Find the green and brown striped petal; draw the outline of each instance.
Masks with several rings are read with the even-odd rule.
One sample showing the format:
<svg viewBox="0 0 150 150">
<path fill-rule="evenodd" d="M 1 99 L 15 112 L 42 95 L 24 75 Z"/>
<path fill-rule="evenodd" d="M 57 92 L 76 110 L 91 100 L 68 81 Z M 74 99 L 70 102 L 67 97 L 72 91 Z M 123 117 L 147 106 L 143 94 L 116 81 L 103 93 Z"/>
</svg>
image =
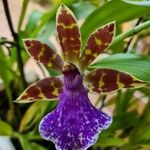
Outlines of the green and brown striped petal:
<svg viewBox="0 0 150 150">
<path fill-rule="evenodd" d="M 62 88 L 63 85 L 61 80 L 59 78 L 53 77 L 49 77 L 47 78 L 46 78 L 35 83 L 30 86 L 19 96 L 15 102 L 20 103 L 26 103 L 35 101 L 44 100 L 50 100 L 57 99 L 60 92 L 61 92 Z"/>
<path fill-rule="evenodd" d="M 94 61 L 97 56 L 101 53 L 107 48 L 108 48 L 111 43 L 115 33 L 115 23 L 113 22 L 111 23 L 110 23 L 100 28 L 99 28 L 93 33 L 91 35 L 88 39 L 87 43 L 83 51 L 83 53 L 81 57 L 81 68 L 84 69 Z"/>
<path fill-rule="evenodd" d="M 62 4 L 58 10 L 56 19 L 57 27 L 57 31 L 60 43 L 60 44 L 62 48 L 64 59 L 66 61 L 76 63 L 79 59 L 81 44 L 80 33 L 75 16 L 73 14 L 70 9 L 66 7 L 66 6 Z"/>
<path fill-rule="evenodd" d="M 92 72 L 88 74 L 85 78 L 86 82 L 87 80 L 89 90 L 93 91 L 98 93 L 103 92 L 105 93 L 118 90 L 124 88 L 134 88 L 141 87 L 145 83 L 132 76 L 126 73 L 120 72 L 116 70 L 108 69 L 99 69 L 97 70 Z"/>
<path fill-rule="evenodd" d="M 27 51 L 35 60 L 41 63 L 42 63 L 47 66 L 56 70 L 60 71 L 62 70 L 63 62 L 60 56 L 50 47 L 46 44 L 39 41 L 37 40 L 27 39 L 25 40 L 24 41 L 25 47 Z"/>
</svg>

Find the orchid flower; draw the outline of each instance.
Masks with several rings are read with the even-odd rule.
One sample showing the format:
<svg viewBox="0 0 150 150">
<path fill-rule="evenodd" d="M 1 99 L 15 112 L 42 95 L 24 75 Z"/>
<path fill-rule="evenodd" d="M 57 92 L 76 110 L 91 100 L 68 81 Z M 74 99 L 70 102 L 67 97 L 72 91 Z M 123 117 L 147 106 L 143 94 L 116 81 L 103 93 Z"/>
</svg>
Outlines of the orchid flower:
<svg viewBox="0 0 150 150">
<path fill-rule="evenodd" d="M 103 68 L 104 69 L 98 69 L 91 72 L 90 71 L 86 71 L 88 67 L 95 59 L 98 55 L 108 48 L 112 41 L 115 33 L 115 23 L 113 22 L 109 23 L 104 26 L 99 28 L 89 36 L 87 43 L 81 53 L 81 40 L 80 33 L 75 16 L 66 6 L 62 4 L 58 10 L 56 19 L 57 23 L 57 30 L 58 36 L 63 53 L 62 57 L 58 54 L 50 47 L 48 45 L 36 40 L 30 39 L 25 40 L 25 45 L 26 49 L 31 56 L 37 61 L 41 63 L 62 73 L 62 77 L 48 77 L 35 83 L 27 88 L 20 96 L 15 102 L 30 102 L 42 100 L 50 100 L 59 99 L 58 106 L 51 112 L 44 117 L 41 121 L 39 125 L 39 131 L 42 137 L 47 140 L 54 142 L 57 150 L 85 150 L 96 142 L 98 136 L 101 131 L 108 128 L 112 122 L 112 117 L 94 107 L 91 103 L 88 97 L 88 91 L 100 93 L 105 93 L 114 91 L 118 90 L 122 88 L 131 88 L 136 87 L 142 84 L 142 82 L 136 78 L 126 73 L 115 70 Z"/>
</svg>

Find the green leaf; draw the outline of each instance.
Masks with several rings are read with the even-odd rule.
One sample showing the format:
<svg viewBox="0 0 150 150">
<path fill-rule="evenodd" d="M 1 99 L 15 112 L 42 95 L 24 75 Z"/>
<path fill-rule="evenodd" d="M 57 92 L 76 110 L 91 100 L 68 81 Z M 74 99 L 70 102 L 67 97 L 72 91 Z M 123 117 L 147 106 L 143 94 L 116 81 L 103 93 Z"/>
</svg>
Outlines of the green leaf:
<svg viewBox="0 0 150 150">
<path fill-rule="evenodd" d="M 114 137 L 110 136 L 112 137 L 109 137 L 101 138 L 101 136 L 96 144 L 96 146 L 106 147 L 111 146 L 119 146 L 125 143 L 126 142 L 122 139 L 118 137 Z"/>
<path fill-rule="evenodd" d="M 150 102 L 148 102 L 148 105 L 147 103 L 144 111 L 141 116 L 139 121 L 134 129 L 133 129 L 131 134 L 130 135 L 130 139 L 131 143 L 135 145 L 138 144 L 148 144 L 150 140 L 150 114 L 149 116 L 150 112 Z"/>
<path fill-rule="evenodd" d="M 128 0 L 122 0 L 123 2 L 135 5 L 144 6 L 150 6 L 150 1 L 142 1 Z"/>
<path fill-rule="evenodd" d="M 31 149 L 33 150 L 37 149 L 35 150 L 45 150 L 47 149 L 42 146 L 36 143 L 31 143 Z"/>
<path fill-rule="evenodd" d="M 34 29 L 30 36 L 31 38 L 32 36 L 32 38 L 37 36 L 40 31 L 42 30 L 45 25 L 47 25 L 47 23 L 52 23 L 50 22 L 55 20 L 56 12 L 61 3 L 63 3 L 67 5 L 70 5 L 74 3 L 76 1 L 74 0 L 59 0 L 55 2 L 51 10 L 50 11 L 43 14 L 38 21 L 38 24 Z M 50 28 L 48 29 L 52 31 Z"/>
<path fill-rule="evenodd" d="M 118 92 L 117 95 L 116 100 L 115 113 L 119 114 L 123 114 L 123 113 L 127 112 L 128 109 L 130 105 L 130 99 L 131 101 L 133 96 L 134 90 L 129 89 L 131 90 L 127 90 L 124 92 Z"/>
<path fill-rule="evenodd" d="M 14 136 L 17 138 L 19 139 L 17 140 L 19 140 L 22 147 L 22 150 L 32 150 L 29 142 L 25 136 L 21 134 L 17 133 L 16 132 Z"/>
<path fill-rule="evenodd" d="M 42 138 L 38 132 L 36 134 L 34 131 L 30 131 L 32 132 L 29 132 L 26 134 L 25 135 L 26 138 L 31 141 L 38 141 L 42 139 Z"/>
<path fill-rule="evenodd" d="M 29 1 L 30 0 L 23 0 L 23 2 L 20 16 L 19 20 L 18 29 L 18 33 L 20 31 L 23 23 L 26 11 Z"/>
<path fill-rule="evenodd" d="M 149 110 L 150 106 L 150 101 L 147 102 L 149 103 L 147 103 L 143 113 L 142 116 L 142 120 L 141 124 L 144 125 L 148 126 L 149 124 L 150 126 L 150 114 L 149 116 L 150 112 L 150 108 Z"/>
<path fill-rule="evenodd" d="M 49 12 L 48 12 L 42 15 L 38 21 L 38 24 L 37 25 L 32 32 L 30 36 L 31 37 L 33 38 L 34 36 L 34 39 L 43 28 L 46 24 L 47 26 L 47 23 L 54 20 L 54 17 L 56 13 L 56 11 L 58 7 L 59 6 L 57 6 L 53 7 L 53 9 Z"/>
<path fill-rule="evenodd" d="M 96 70 L 94 69 L 103 68 L 108 68 L 113 69 L 124 72 L 128 73 L 144 81 L 150 81 L 150 56 L 141 56 L 134 54 L 123 54 L 119 53 L 121 54 L 116 54 L 103 59 L 90 66 L 89 69 Z"/>
<path fill-rule="evenodd" d="M 27 109 L 27 110 L 24 115 L 21 121 L 20 128 L 19 127 L 20 132 L 22 132 L 26 131 L 30 129 L 35 125 L 38 123 L 45 113 L 48 107 L 50 111 L 50 108 L 53 108 L 56 104 L 56 102 L 39 101 L 38 101 L 34 103 Z"/>
<path fill-rule="evenodd" d="M 59 71 L 58 73 L 58 71 L 48 67 L 46 67 L 47 71 L 49 72 L 50 76 L 60 76 L 61 75 Z"/>
<path fill-rule="evenodd" d="M 150 87 L 143 87 L 137 90 L 142 91 L 140 92 L 144 93 L 144 95 L 148 96 L 150 99 Z"/>
<path fill-rule="evenodd" d="M 138 116 L 137 112 L 125 112 L 121 114 L 117 114 L 113 117 L 113 121 L 112 125 L 108 128 L 108 131 L 112 131 L 111 132 L 121 129 L 125 129 L 130 128 L 134 126 L 138 123 Z"/>
<path fill-rule="evenodd" d="M 8 98 L 10 102 L 12 99 L 11 90 L 9 86 L 10 82 L 12 81 L 13 77 L 11 73 L 14 73 L 15 74 L 11 69 L 9 65 L 8 66 L 7 58 L 4 54 L 2 49 L 1 48 L 0 46 L 0 66 L 4 66 L 2 67 L 0 67 L 0 77 L 3 81 L 5 85 L 7 98 Z"/>
<path fill-rule="evenodd" d="M 0 123 L 0 135 L 6 135 L 11 136 L 13 134 L 13 130 L 11 126 L 7 123 L 1 120 Z"/>
<path fill-rule="evenodd" d="M 149 143 L 141 144 L 141 147 L 145 149 L 146 150 L 149 148 L 150 148 L 150 143 L 148 142 Z"/>
<path fill-rule="evenodd" d="M 33 11 L 30 16 L 27 24 L 26 27 L 25 32 L 26 30 L 27 34 L 29 34 L 30 36 L 30 34 L 34 29 L 36 26 L 38 22 L 38 21 L 42 15 L 42 13 L 38 11 Z"/>
<path fill-rule="evenodd" d="M 45 42 L 49 42 L 48 41 L 50 35 L 55 33 L 55 22 L 53 21 L 49 22 L 47 22 L 44 27 L 43 27 L 41 31 L 39 31 L 37 38 L 38 39 L 41 41 Z M 52 48 L 54 47 L 53 45 Z"/>
<path fill-rule="evenodd" d="M 88 36 L 97 28 L 103 25 L 104 25 L 109 22 L 116 21 L 117 25 L 121 24 L 123 22 L 135 19 L 136 18 L 145 15 L 150 14 L 149 7 L 139 6 L 134 5 L 125 3 L 121 1 L 116 1 L 114 0 L 107 3 L 101 7 L 100 7 L 97 9 L 86 19 L 81 28 L 81 32 L 82 36 L 83 44 L 84 45 L 86 41 Z M 132 14 L 131 12 L 132 9 Z"/>
<path fill-rule="evenodd" d="M 76 3 L 72 6 L 72 11 L 76 14 L 74 15 L 78 18 L 76 19 L 84 19 L 92 13 L 96 8 L 96 6 L 91 2 L 93 1 L 80 1 L 82 2 Z"/>
<path fill-rule="evenodd" d="M 150 126 L 146 125 L 148 126 L 139 126 L 141 127 L 136 129 L 138 130 L 133 130 L 135 131 L 131 134 L 130 139 L 133 144 L 145 144 L 149 143 L 150 139 Z"/>
<path fill-rule="evenodd" d="M 121 150 L 141 150 L 141 147 L 138 145 L 133 145 L 129 143 L 126 144 L 121 147 Z"/>
<path fill-rule="evenodd" d="M 78 0 L 53 0 L 53 4 L 56 5 L 58 4 L 59 6 L 62 2 L 63 3 L 66 5 L 70 5 Z"/>
</svg>

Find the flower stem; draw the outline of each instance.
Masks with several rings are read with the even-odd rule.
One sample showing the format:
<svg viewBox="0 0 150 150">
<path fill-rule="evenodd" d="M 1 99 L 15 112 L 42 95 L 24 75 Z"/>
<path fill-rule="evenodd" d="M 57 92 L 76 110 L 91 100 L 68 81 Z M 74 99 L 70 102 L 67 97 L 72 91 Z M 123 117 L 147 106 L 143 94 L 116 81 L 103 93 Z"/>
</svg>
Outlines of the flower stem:
<svg viewBox="0 0 150 150">
<path fill-rule="evenodd" d="M 102 101 L 101 105 L 100 110 L 105 106 L 105 101 L 107 96 L 105 95 L 102 100 Z"/>
<path fill-rule="evenodd" d="M 38 61 L 37 64 L 42 73 L 43 77 L 46 78 L 46 74 L 41 65 Z"/>
<path fill-rule="evenodd" d="M 100 101 L 101 101 L 100 110 L 105 106 L 105 101 L 107 96 L 105 95 L 102 96 L 100 93 L 99 95 L 96 102 L 95 106 L 98 106 Z"/>
<path fill-rule="evenodd" d="M 23 22 L 26 11 L 28 4 L 29 0 L 23 0 L 22 9 L 21 10 L 21 14 L 19 20 L 18 28 L 17 31 L 18 29 L 18 33 L 21 29 Z"/>
<path fill-rule="evenodd" d="M 127 53 L 128 50 L 130 45 L 134 38 L 134 34 L 129 40 L 127 43 L 126 47 L 125 47 L 123 52 L 126 53 Z M 142 16 L 141 19 L 140 17 L 134 27 L 138 26 L 143 20 Z"/>
<path fill-rule="evenodd" d="M 143 23 L 128 31 L 117 36 L 116 37 L 113 42 L 112 45 L 116 44 L 122 40 L 126 39 L 127 37 L 131 37 L 131 36 L 136 34 L 145 29 L 150 27 L 150 20 L 147 21 Z"/>
<path fill-rule="evenodd" d="M 6 0 L 2 0 L 4 8 L 4 9 L 8 23 L 9 27 L 13 37 L 16 44 L 17 54 L 17 62 L 21 78 L 22 82 L 22 83 L 24 87 L 25 88 L 27 84 L 26 83 L 24 74 L 23 69 L 23 64 L 21 56 L 21 50 L 19 42 L 19 37 L 17 33 L 15 32 L 13 27 L 11 18 L 9 9 L 8 5 L 8 1 Z"/>
</svg>

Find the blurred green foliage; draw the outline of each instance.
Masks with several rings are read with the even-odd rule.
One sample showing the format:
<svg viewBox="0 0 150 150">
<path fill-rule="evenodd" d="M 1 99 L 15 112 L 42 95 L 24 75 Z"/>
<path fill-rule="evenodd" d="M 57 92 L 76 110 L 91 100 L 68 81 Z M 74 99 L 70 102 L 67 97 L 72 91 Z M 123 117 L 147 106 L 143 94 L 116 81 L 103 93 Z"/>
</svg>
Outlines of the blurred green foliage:
<svg viewBox="0 0 150 150">
<path fill-rule="evenodd" d="M 29 57 L 24 48 L 22 39 L 29 38 L 35 38 L 43 41 L 55 48 L 53 41 L 48 40 L 52 34 L 56 36 L 55 21 L 55 17 L 58 6 L 63 2 L 73 11 L 81 23 L 81 33 L 84 46 L 88 36 L 92 32 L 97 28 L 111 21 L 116 21 L 116 35 L 122 35 L 122 24 L 129 21 L 133 21 L 135 19 L 143 18 L 143 21 L 147 21 L 150 16 L 150 7 L 149 2 L 118 0 L 106 1 L 108 0 L 62 0 L 52 1 L 48 0 L 44 1 L 46 4 L 51 6 L 50 10 L 44 13 L 37 10 L 31 13 L 25 28 L 23 31 L 22 26 L 26 12 L 26 8 L 30 5 L 29 0 L 23 0 L 23 5 L 20 16 L 17 33 L 18 37 L 18 43 L 14 41 L 0 37 L 0 78 L 5 87 L 0 92 L 0 135 L 5 135 L 11 138 L 16 149 L 21 150 L 33 150 L 35 149 L 40 150 L 55 149 L 53 144 L 43 140 L 39 135 L 38 130 L 38 123 L 44 115 L 54 109 L 56 105 L 56 102 L 50 102 L 42 101 L 31 104 L 18 105 L 13 103 L 13 100 L 15 100 L 23 90 L 23 84 L 20 79 L 21 79 L 20 70 L 15 66 L 18 62 L 16 43 L 19 44 L 23 63 L 24 66 Z M 125 90 L 117 92 L 112 96 L 110 96 L 109 101 L 106 102 L 106 107 L 114 108 L 114 120 L 110 128 L 102 132 L 96 144 L 89 149 L 96 150 L 127 150 L 150 149 L 150 100 L 149 102 L 150 94 L 150 87 L 148 83 L 145 86 L 139 89 L 129 90 Z M 123 54 L 124 50 L 126 46 L 126 42 L 122 39 L 120 40 L 110 48 L 113 56 L 104 59 L 89 68 L 90 69 L 94 69 L 99 67 L 103 68 L 104 67 L 116 69 L 127 72 L 141 79 L 142 80 L 150 82 L 150 55 L 140 57 L 136 55 L 137 51 L 138 42 L 140 40 L 140 32 L 135 34 L 137 34 L 137 38 L 134 44 L 131 48 L 136 50 L 133 51 L 134 55 L 128 54 Z M 142 39 L 146 36 L 150 36 L 150 32 L 146 32 L 145 31 L 145 36 L 143 32 Z M 49 71 L 50 75 L 57 75 L 57 73 L 50 69 Z M 141 98 L 136 97 L 136 92 L 140 92 Z M 142 98 L 147 97 L 148 101 L 144 102 Z M 147 31 L 150 30 L 150 28 L 142 29 Z M 35 2 L 43 3 L 43 2 L 39 0 Z M 138 104 L 142 104 L 143 110 Z M 116 53 L 123 53 L 121 54 L 114 54 Z"/>
</svg>

